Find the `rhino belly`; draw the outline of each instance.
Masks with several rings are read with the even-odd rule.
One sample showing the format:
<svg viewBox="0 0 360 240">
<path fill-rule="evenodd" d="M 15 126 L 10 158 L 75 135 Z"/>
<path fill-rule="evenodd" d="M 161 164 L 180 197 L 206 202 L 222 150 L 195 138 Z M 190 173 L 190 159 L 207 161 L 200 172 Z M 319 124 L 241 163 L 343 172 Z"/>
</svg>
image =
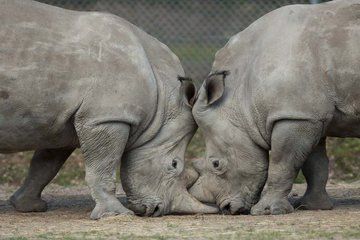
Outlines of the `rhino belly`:
<svg viewBox="0 0 360 240">
<path fill-rule="evenodd" d="M 45 111 L 41 114 L 30 109 L 21 109 L 13 111 L 11 114 L 7 113 L 0 108 L 0 152 L 4 153 L 39 149 L 56 148 L 75 146 L 77 145 L 77 139 L 75 130 L 71 120 L 59 119 L 60 113 L 57 117 L 54 113 L 50 114 L 50 109 L 44 109 Z"/>
<path fill-rule="evenodd" d="M 327 133 L 328 136 L 337 137 L 354 137 L 359 138 L 360 136 L 360 113 L 358 114 L 349 114 L 337 108 L 335 112 L 334 116 L 328 128 Z"/>
</svg>

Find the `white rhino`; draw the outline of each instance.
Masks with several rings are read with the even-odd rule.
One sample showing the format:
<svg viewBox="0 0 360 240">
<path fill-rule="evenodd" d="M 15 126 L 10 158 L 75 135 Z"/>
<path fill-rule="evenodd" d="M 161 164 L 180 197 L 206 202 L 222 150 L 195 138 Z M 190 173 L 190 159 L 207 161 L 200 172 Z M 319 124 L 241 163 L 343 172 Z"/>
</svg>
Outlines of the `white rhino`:
<svg viewBox="0 0 360 240">
<path fill-rule="evenodd" d="M 121 160 L 121 180 L 128 198 L 130 208 L 139 214 L 156 216 L 171 213 L 217 213 L 217 208 L 204 205 L 192 197 L 187 191 L 183 168 L 185 150 L 196 128 L 188 102 L 195 93 L 193 84 L 188 81 L 179 82 L 176 77 L 184 73 L 178 58 L 163 44 L 128 22 L 116 16 L 103 13 L 70 11 L 29 0 L 0 0 L 0 153 L 36 150 L 31 163 L 29 174 L 23 186 L 12 196 L 11 201 L 18 211 L 46 211 L 46 204 L 40 197 L 43 188 L 51 181 L 65 161 L 75 148 L 80 147 L 85 157 L 86 179 L 96 204 L 90 218 L 97 219 L 107 215 L 134 213 L 122 205 L 115 196 L 115 170 Z"/>
<path fill-rule="evenodd" d="M 309 209 L 329 209 L 333 207 L 326 192 L 325 187 L 328 176 L 328 159 L 326 155 L 325 140 L 326 136 L 343 137 L 360 137 L 360 0 L 341 0 L 315 5 L 292 5 L 280 8 L 262 17 L 246 29 L 231 38 L 224 48 L 217 52 L 212 72 L 203 84 L 193 110 L 194 117 L 205 137 L 206 145 L 206 161 L 193 164 L 201 176 L 189 191 L 198 199 L 205 202 L 215 202 L 224 210 L 233 214 L 251 211 L 253 215 L 264 214 L 280 214 L 292 212 L 293 208 L 287 198 L 299 169 L 302 169 L 308 184 L 307 191 L 299 203 Z"/>
</svg>

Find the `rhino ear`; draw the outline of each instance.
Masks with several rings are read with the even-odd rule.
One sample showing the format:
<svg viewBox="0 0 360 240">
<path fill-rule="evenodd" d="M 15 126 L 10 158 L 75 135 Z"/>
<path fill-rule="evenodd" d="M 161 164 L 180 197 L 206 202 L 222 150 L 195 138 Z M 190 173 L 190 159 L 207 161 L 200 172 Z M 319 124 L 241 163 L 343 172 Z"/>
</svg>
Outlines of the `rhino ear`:
<svg viewBox="0 0 360 240">
<path fill-rule="evenodd" d="M 205 81 L 204 86 L 206 92 L 207 100 L 207 104 L 210 105 L 214 103 L 222 97 L 224 92 L 225 86 L 225 77 L 231 73 L 228 71 L 217 71 L 213 73 L 212 73 L 207 77 Z"/>
<path fill-rule="evenodd" d="M 196 100 L 197 91 L 196 87 L 193 82 L 191 78 L 178 76 L 178 79 L 181 83 L 180 91 L 180 95 L 182 98 L 185 104 L 189 106 L 189 107 L 193 107 L 194 104 Z"/>
</svg>

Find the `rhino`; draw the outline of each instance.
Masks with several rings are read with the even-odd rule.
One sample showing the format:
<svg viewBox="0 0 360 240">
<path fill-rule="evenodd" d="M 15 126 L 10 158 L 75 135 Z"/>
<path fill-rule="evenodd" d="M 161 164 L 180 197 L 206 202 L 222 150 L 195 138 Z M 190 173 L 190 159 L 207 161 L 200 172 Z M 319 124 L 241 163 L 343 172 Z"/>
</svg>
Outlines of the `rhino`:
<svg viewBox="0 0 360 240">
<path fill-rule="evenodd" d="M 291 190 L 294 179 L 301 168 L 308 184 L 305 194 L 296 204 L 308 209 L 329 209 L 333 206 L 325 187 L 328 176 L 328 158 L 326 154 L 326 137 L 360 137 L 360 0 L 341 0 L 315 5 L 289 5 L 270 12 L 230 39 L 224 47 L 216 53 L 212 71 L 203 82 L 193 109 L 193 115 L 204 135 L 206 146 L 206 161 L 195 161 L 192 166 L 200 176 L 188 192 L 203 202 L 216 203 L 225 213 L 258 215 L 291 213 L 295 210 L 287 198 Z"/>
<path fill-rule="evenodd" d="M 179 60 L 165 45 L 122 18 L 107 13 L 71 11 L 28 0 L 0 0 L 0 153 L 35 150 L 28 175 L 23 184 L 10 199 L 17 211 L 46 211 L 48 205 L 41 198 L 42 189 L 52 180 L 68 157 L 77 148 L 81 148 L 85 159 L 86 180 L 96 204 L 91 214 L 91 219 L 98 219 L 104 216 L 122 214 L 136 214 L 150 216 L 158 216 L 171 213 L 216 213 L 219 209 L 200 203 L 186 191 L 186 174 L 184 170 L 184 156 L 186 148 L 197 127 L 192 116 L 190 102 L 195 92 L 194 84 L 183 77 L 184 73 Z M 115 172 L 120 163 L 121 181 L 128 198 L 128 209 L 115 197 Z"/>
</svg>

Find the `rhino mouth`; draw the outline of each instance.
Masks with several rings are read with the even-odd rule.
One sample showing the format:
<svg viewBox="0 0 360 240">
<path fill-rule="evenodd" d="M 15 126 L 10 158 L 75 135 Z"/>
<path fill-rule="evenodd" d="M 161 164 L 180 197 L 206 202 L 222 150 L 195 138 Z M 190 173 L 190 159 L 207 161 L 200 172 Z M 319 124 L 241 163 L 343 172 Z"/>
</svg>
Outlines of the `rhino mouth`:
<svg viewBox="0 0 360 240">
<path fill-rule="evenodd" d="M 129 197 L 127 199 L 127 207 L 133 211 L 134 211 L 136 215 L 141 216 L 152 217 L 156 217 L 161 216 L 166 214 L 165 208 L 163 203 L 159 198 L 155 197 L 144 197 L 140 200 Z"/>
<path fill-rule="evenodd" d="M 130 208 L 139 216 L 152 217 L 159 217 L 165 215 L 165 209 L 163 206 L 163 204 L 159 203 L 160 204 L 150 205 L 134 206 L 133 204 Z"/>
<path fill-rule="evenodd" d="M 163 210 L 165 210 L 162 203 L 158 203 L 158 204 L 150 206 L 147 206 L 146 208 L 146 212 L 142 215 L 149 217 L 159 217 L 165 215 L 165 211 Z"/>
</svg>

